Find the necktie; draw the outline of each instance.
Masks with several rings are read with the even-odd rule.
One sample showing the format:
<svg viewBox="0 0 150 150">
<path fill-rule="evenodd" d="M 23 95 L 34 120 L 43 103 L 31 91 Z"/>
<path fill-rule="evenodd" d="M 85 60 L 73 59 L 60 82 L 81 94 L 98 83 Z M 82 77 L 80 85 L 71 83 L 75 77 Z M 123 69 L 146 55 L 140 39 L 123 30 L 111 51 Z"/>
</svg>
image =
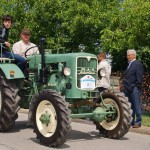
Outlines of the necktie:
<svg viewBox="0 0 150 150">
<path fill-rule="evenodd" d="M 129 62 L 129 64 L 127 68 L 128 70 L 132 62 Z"/>
</svg>

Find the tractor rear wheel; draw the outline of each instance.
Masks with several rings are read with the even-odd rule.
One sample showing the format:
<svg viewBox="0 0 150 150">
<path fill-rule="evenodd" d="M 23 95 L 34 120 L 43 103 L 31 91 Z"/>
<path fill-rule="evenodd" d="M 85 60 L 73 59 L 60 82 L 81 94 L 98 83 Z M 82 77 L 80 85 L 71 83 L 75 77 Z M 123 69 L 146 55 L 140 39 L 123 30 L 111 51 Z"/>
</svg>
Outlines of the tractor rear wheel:
<svg viewBox="0 0 150 150">
<path fill-rule="evenodd" d="M 106 91 L 106 92 L 103 93 L 102 96 L 104 104 L 110 104 L 116 110 L 115 119 L 112 121 L 103 120 L 102 122 L 93 122 L 96 124 L 96 128 L 100 131 L 100 134 L 103 134 L 105 137 L 114 139 L 118 139 L 124 136 L 128 131 L 131 126 L 132 116 L 131 104 L 129 103 L 127 98 L 125 97 L 123 93 L 119 92 L 117 92 L 111 93 Z M 98 103 L 101 103 L 103 105 L 100 99 L 99 99 Z"/>
<path fill-rule="evenodd" d="M 32 109 L 33 113 L 32 115 L 33 127 L 38 139 L 39 139 L 42 144 L 53 147 L 57 147 L 60 146 L 66 141 L 67 137 L 68 134 L 71 128 L 70 125 L 71 121 L 69 115 L 69 111 L 67 105 L 65 101 L 56 91 L 52 90 L 45 90 L 35 95 L 34 96 L 32 100 Z"/>
<path fill-rule="evenodd" d="M 20 101 L 20 97 L 18 95 L 18 91 L 19 91 L 16 85 L 16 81 L 14 80 L 8 80 L 0 76 L 0 131 L 3 132 L 7 131 L 14 127 L 15 123 L 15 121 L 18 117 L 17 111 L 18 112 L 20 107 L 20 105 L 19 107 Z"/>
</svg>

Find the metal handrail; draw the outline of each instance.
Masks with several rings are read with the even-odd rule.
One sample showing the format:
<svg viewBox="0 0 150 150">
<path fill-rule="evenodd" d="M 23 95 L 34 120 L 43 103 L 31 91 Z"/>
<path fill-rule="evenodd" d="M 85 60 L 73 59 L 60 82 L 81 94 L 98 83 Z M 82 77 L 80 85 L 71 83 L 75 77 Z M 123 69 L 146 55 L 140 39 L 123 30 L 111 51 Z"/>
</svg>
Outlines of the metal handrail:
<svg viewBox="0 0 150 150">
<path fill-rule="evenodd" d="M 2 57 L 2 47 L 3 43 L 0 43 L 1 49 L 1 59 Z"/>
<path fill-rule="evenodd" d="M 5 48 L 3 47 L 4 43 L 0 43 L 1 50 L 0 51 L 1 51 L 0 54 L 1 54 L 0 58 L 2 59 L 2 48 Z M 12 59 L 14 59 L 14 57 L 12 49 L 10 49 L 11 51 Z"/>
</svg>

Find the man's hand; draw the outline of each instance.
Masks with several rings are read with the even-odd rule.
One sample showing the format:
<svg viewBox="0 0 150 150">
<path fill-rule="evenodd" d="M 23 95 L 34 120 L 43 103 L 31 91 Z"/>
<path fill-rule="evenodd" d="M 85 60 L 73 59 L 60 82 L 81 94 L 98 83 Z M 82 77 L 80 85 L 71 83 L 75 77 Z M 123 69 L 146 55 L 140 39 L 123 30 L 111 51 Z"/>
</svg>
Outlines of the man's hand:
<svg viewBox="0 0 150 150">
<path fill-rule="evenodd" d="M 9 47 L 12 45 L 8 42 L 3 43 L 9 48 Z"/>
</svg>

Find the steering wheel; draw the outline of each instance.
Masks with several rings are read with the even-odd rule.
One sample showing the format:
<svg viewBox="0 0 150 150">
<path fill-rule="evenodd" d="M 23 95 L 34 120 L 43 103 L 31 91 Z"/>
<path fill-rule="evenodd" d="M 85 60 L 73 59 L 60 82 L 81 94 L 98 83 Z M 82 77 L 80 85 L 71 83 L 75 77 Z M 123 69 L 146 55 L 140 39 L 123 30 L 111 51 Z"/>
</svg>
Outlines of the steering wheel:
<svg viewBox="0 0 150 150">
<path fill-rule="evenodd" d="M 27 52 L 31 49 L 39 46 L 36 45 L 34 46 L 33 46 L 27 49 L 24 54 L 25 54 L 26 59 L 27 57 L 28 56 L 30 55 L 27 55 Z"/>
</svg>

